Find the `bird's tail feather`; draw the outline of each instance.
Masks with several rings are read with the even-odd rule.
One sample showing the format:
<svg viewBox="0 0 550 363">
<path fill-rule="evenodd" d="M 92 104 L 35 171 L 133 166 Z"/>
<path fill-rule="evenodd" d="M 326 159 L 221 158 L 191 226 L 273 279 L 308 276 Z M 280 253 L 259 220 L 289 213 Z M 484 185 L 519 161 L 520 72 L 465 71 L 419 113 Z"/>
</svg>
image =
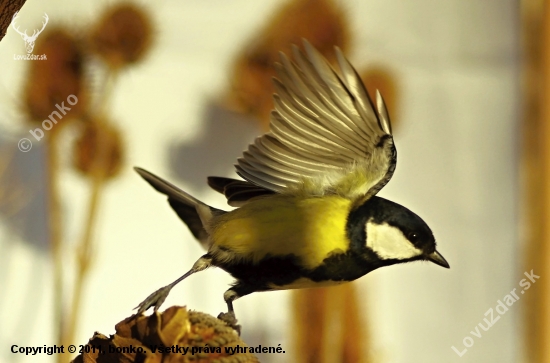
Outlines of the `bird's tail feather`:
<svg viewBox="0 0 550 363">
<path fill-rule="evenodd" d="M 209 244 L 208 233 L 210 222 L 215 215 L 223 214 L 225 212 L 209 206 L 185 192 L 169 182 L 141 168 L 135 167 L 136 172 L 146 180 L 154 189 L 167 196 L 170 205 L 181 219 L 188 227 L 196 239 L 208 250 Z"/>
</svg>

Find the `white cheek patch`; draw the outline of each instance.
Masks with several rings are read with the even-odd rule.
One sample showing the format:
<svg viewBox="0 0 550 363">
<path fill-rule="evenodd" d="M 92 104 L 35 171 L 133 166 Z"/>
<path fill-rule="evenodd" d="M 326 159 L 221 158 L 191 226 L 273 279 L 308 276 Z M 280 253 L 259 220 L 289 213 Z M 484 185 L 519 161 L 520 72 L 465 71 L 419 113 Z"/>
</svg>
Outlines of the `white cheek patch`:
<svg viewBox="0 0 550 363">
<path fill-rule="evenodd" d="M 367 246 L 373 251 L 382 259 L 398 259 L 400 260 L 412 258 L 422 254 L 421 250 L 417 248 L 409 241 L 406 238 L 400 230 L 385 223 L 383 224 L 378 224 L 367 222 L 365 227 L 367 236 Z"/>
</svg>

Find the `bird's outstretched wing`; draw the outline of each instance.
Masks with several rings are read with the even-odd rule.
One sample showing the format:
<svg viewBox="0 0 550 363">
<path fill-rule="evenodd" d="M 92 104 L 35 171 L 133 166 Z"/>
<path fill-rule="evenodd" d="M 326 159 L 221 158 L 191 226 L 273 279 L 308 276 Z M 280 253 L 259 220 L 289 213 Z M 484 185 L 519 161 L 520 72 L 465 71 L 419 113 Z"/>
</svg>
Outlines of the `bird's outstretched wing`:
<svg viewBox="0 0 550 363">
<path fill-rule="evenodd" d="M 208 177 L 208 183 L 211 188 L 225 195 L 227 199 L 227 203 L 231 206 L 236 207 L 240 207 L 245 204 L 251 199 L 256 197 L 275 194 L 275 192 L 255 185 L 246 181 L 233 179 L 222 177 Z"/>
<path fill-rule="evenodd" d="M 294 61 L 290 60 L 281 52 L 281 64 L 276 64 L 278 79 L 274 79 L 276 93 L 274 97 L 275 108 L 271 115 L 270 131 L 254 141 L 243 154 L 236 165 L 237 173 L 255 187 L 283 194 L 320 195 L 337 194 L 347 198 L 365 200 L 376 194 L 390 179 L 395 169 L 396 155 L 389 118 L 382 96 L 377 91 L 375 108 L 358 74 L 339 49 L 335 48 L 341 73 L 336 72 L 315 48 L 304 40 L 306 56 L 295 45 L 293 49 Z"/>
</svg>

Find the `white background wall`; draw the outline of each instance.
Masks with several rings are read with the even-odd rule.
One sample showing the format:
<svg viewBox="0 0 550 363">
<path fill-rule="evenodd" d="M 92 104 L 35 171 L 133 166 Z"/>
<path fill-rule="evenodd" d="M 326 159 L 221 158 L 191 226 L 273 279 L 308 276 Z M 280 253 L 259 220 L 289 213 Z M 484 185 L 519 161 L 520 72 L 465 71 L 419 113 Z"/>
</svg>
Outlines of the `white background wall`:
<svg viewBox="0 0 550 363">
<path fill-rule="evenodd" d="M 340 0 L 352 20 L 355 42 L 350 58 L 357 67 L 382 62 L 393 69 L 401 86 L 400 123 L 395 136 L 400 161 L 393 179 L 380 195 L 411 208 L 431 224 L 439 244 L 439 249 L 452 266 L 449 271 L 424 262 L 378 270 L 357 282 L 369 307 L 374 354 L 381 362 L 517 362 L 521 348 L 520 300 L 480 339 L 469 333 L 523 277 L 518 265 L 521 255 L 518 247 L 517 186 L 519 93 L 518 88 L 518 4 L 514 1 L 416 0 Z M 111 334 L 115 323 L 130 315 L 133 307 L 155 289 L 181 275 L 203 252 L 163 199 L 130 169 L 136 164 L 170 178 L 170 155 L 178 146 L 216 139 L 204 133 L 205 108 L 227 83 L 227 71 L 233 56 L 279 4 L 280 0 L 185 1 L 165 0 L 154 6 L 148 4 L 157 27 L 157 43 L 147 61 L 122 75 L 112 101 L 112 112 L 124 130 L 128 156 L 124 174 L 109 186 L 103 202 L 96 239 L 99 245 L 94 270 L 86 290 L 82 321 L 75 344 L 84 344 L 94 331 Z M 9 353 L 11 344 L 40 346 L 55 343 L 52 336 L 52 283 L 48 255 L 22 239 L 4 222 L 0 236 L 0 362 L 49 362 L 49 356 L 25 357 Z M 251 344 L 282 345 L 289 354 L 287 291 L 249 295 L 234 305 L 244 327 L 244 339 Z M 18 98 L 25 62 L 13 60 L 13 53 L 24 53 L 23 41 L 10 29 L 0 45 L 0 125 L 2 138 L 15 141 L 29 133 L 26 128 L 14 128 L 21 116 Z M 175 289 L 164 305 L 180 304 L 215 315 L 226 308 L 221 296 L 232 279 L 214 268 L 191 278 Z M 48 27 L 63 23 L 81 26 L 91 21 L 105 2 L 83 1 L 29 0 L 20 13 L 21 22 L 31 28 L 40 22 L 44 11 L 50 16 Z M 62 181 L 67 224 L 66 241 L 76 240 L 86 198 L 83 179 L 68 171 Z M 218 173 L 231 176 L 232 166 L 227 157 L 236 158 L 255 133 L 236 121 L 233 142 L 222 151 L 185 156 L 186 160 L 195 158 Z M 13 147 L 19 165 L 41 182 L 41 145 L 23 156 Z M 177 184 L 221 209 L 225 200 L 197 184 L 172 177 Z M 463 350 L 465 336 L 472 336 L 474 344 L 460 359 L 450 346 Z M 189 169 L 189 180 L 200 180 L 208 175 Z M 288 355 L 270 357 L 272 362 L 292 361 Z M 39 228 L 39 220 L 26 227 Z M 216 161 L 223 154 L 223 165 Z"/>
</svg>

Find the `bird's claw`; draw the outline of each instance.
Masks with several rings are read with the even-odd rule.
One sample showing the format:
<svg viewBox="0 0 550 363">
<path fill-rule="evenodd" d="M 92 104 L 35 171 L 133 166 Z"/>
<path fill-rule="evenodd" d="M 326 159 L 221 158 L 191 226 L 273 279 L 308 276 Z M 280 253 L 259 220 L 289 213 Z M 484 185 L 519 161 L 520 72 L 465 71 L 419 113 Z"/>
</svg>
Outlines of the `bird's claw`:
<svg viewBox="0 0 550 363">
<path fill-rule="evenodd" d="M 235 330 L 238 334 L 240 337 L 241 333 L 241 325 L 237 324 L 238 320 L 237 320 L 234 312 L 230 312 L 224 313 L 223 312 L 219 314 L 217 318 L 219 319 Z"/>
<path fill-rule="evenodd" d="M 151 294 L 143 301 L 136 307 L 133 309 L 138 309 L 137 315 L 141 314 L 151 307 L 155 307 L 154 308 L 155 313 L 164 302 L 170 291 L 172 286 L 168 285 L 159 289 Z"/>
</svg>

